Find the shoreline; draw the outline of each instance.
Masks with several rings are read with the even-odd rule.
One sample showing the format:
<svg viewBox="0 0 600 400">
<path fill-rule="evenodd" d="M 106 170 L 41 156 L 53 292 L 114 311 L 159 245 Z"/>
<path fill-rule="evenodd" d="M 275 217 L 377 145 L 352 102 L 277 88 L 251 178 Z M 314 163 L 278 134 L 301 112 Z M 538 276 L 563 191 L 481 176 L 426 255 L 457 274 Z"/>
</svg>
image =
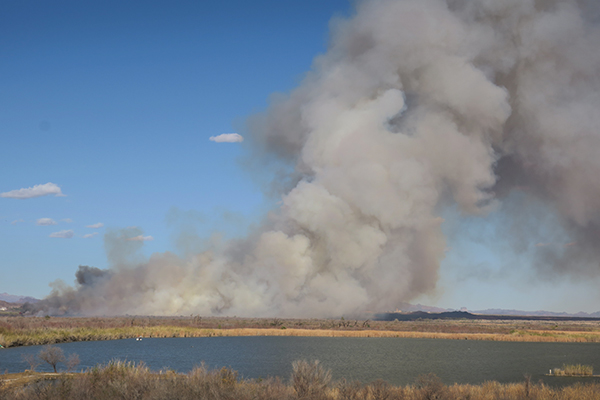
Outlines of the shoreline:
<svg viewBox="0 0 600 400">
<path fill-rule="evenodd" d="M 283 329 L 266 328 L 262 329 L 242 328 L 240 329 L 214 329 L 204 334 L 196 336 L 186 336 L 187 332 L 174 337 L 206 337 L 218 336 L 225 337 L 248 336 L 287 336 L 310 337 L 346 337 L 369 338 L 420 338 L 454 340 L 477 340 L 519 342 L 600 342 L 600 332 L 596 338 L 591 340 L 589 332 L 555 332 L 556 335 L 541 335 L 537 332 L 527 331 L 509 334 L 481 333 L 455 333 L 411 331 L 413 332 L 385 330 L 341 330 L 319 329 Z"/>
<path fill-rule="evenodd" d="M 14 347 L 84 341 L 132 339 L 139 337 L 146 338 L 220 337 L 266 336 L 326 337 L 385 338 L 415 338 L 457 340 L 473 340 L 519 342 L 559 342 L 563 343 L 574 342 L 583 342 L 596 343 L 600 342 L 600 332 L 578 331 L 554 331 L 550 333 L 530 330 L 521 330 L 506 334 L 496 333 L 461 333 L 414 331 L 384 330 L 377 330 L 371 329 L 357 330 L 278 328 L 202 328 L 169 326 L 162 325 L 157 327 L 137 327 L 94 329 L 78 328 L 56 329 L 46 329 L 39 331 L 16 333 L 12 334 L 8 333 L 0 334 L 0 342 L 6 348 Z"/>
</svg>

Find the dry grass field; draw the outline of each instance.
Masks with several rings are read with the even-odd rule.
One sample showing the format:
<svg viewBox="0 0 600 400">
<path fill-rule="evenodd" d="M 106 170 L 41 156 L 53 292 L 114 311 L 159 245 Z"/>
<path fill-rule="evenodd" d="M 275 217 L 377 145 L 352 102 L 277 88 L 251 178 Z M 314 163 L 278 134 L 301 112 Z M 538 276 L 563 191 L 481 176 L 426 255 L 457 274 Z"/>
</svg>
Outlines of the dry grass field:
<svg viewBox="0 0 600 400">
<path fill-rule="evenodd" d="M 600 321 L 563 321 L 465 320 L 450 320 L 382 321 L 331 319 L 306 319 L 198 317 L 193 315 L 188 317 L 142 317 L 138 316 L 118 317 L 0 317 L 0 345 L 8 347 L 82 341 L 120 339 L 139 337 L 200 337 L 223 336 L 317 336 L 340 337 L 393 337 L 509 341 L 544 342 L 600 342 Z"/>
</svg>

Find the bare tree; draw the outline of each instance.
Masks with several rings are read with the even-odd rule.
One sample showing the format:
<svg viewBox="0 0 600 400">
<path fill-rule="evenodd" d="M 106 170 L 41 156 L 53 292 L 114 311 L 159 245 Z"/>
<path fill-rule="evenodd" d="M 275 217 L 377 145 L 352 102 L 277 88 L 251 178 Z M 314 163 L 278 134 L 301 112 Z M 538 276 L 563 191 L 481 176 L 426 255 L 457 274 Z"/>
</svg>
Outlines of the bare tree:
<svg viewBox="0 0 600 400">
<path fill-rule="evenodd" d="M 31 354 L 23 354 L 22 357 L 23 361 L 29 364 L 29 370 L 31 371 L 35 371 L 35 370 L 41 363 L 41 362 L 35 355 Z"/>
<path fill-rule="evenodd" d="M 46 362 L 53 367 L 55 373 L 57 372 L 56 365 L 61 362 L 65 362 L 66 359 L 63 350 L 58 347 L 49 345 L 43 348 L 38 355 L 41 360 Z"/>
<path fill-rule="evenodd" d="M 78 364 L 79 366 L 80 360 L 78 354 L 74 353 L 71 353 L 68 358 L 66 362 L 67 372 L 69 372 L 73 370 Z"/>
</svg>

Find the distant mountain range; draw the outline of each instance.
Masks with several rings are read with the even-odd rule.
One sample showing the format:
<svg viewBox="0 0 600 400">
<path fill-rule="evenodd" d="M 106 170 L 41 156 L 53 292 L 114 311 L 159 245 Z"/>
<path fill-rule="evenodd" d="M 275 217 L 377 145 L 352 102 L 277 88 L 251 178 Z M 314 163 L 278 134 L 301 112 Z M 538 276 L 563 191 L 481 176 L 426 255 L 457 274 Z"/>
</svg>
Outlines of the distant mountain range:
<svg viewBox="0 0 600 400">
<path fill-rule="evenodd" d="M 451 311 L 455 310 L 429 306 L 418 304 L 414 305 L 409 303 L 405 303 L 403 302 L 396 308 L 395 312 L 405 312 L 405 313 L 422 311 L 424 312 L 439 313 Z"/>
<path fill-rule="evenodd" d="M 429 306 L 418 304 L 414 305 L 409 303 L 401 303 L 394 312 L 401 312 L 408 313 L 417 312 L 440 313 L 459 311 L 467 311 L 472 314 L 491 315 L 522 316 L 556 317 L 596 318 L 600 318 L 600 311 L 592 313 L 581 312 L 575 313 L 557 312 L 545 311 L 541 310 L 535 311 L 526 311 L 510 309 L 497 309 L 475 310 L 474 311 L 463 308 L 459 310 L 442 308 Z"/>
<path fill-rule="evenodd" d="M 544 316 L 522 315 L 502 315 L 480 314 L 475 314 L 465 311 L 449 311 L 438 313 L 419 311 L 414 312 L 399 312 L 375 314 L 372 319 L 387 321 L 409 321 L 422 320 L 445 319 L 457 319 L 480 320 L 527 320 L 550 321 L 600 321 L 600 318 L 588 317 L 562 316 Z"/>
<path fill-rule="evenodd" d="M 473 314 L 496 315 L 504 315 L 511 316 L 509 315 L 522 316 L 537 316 L 560 317 L 568 317 L 591 318 L 600 318 L 600 311 L 592 313 L 580 312 L 576 313 L 556 312 L 545 311 L 541 310 L 537 311 L 526 311 L 507 309 L 485 309 L 487 310 L 472 311 Z"/>
<path fill-rule="evenodd" d="M 495 309 L 477 310 L 473 311 L 462 308 L 459 310 L 428 306 L 420 304 L 400 303 L 396 310 L 389 314 L 404 313 L 417 313 L 422 312 L 436 314 L 446 313 L 465 312 L 474 315 L 492 315 L 515 316 L 553 317 L 584 318 L 600 318 L 600 311 L 592 313 L 581 312 L 575 313 L 557 312 L 545 311 L 541 310 L 535 311 L 526 311 L 510 309 Z M 0 293 L 0 307 L 10 306 L 7 303 L 19 304 L 39 302 L 41 300 L 28 296 L 23 296 L 13 295 L 6 293 Z"/>
<path fill-rule="evenodd" d="M 27 296 L 23 296 L 13 295 L 6 293 L 0 293 L 0 301 L 11 303 L 15 303 L 22 304 L 29 302 L 30 303 L 35 303 L 41 300 L 31 297 Z"/>
</svg>

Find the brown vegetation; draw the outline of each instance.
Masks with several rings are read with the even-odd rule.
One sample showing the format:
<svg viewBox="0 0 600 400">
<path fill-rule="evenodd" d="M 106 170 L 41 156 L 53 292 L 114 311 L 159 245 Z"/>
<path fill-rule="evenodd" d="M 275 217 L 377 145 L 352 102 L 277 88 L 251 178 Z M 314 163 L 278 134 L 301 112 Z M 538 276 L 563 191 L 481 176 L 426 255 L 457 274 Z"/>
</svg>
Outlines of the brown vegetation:
<svg viewBox="0 0 600 400">
<path fill-rule="evenodd" d="M 0 345 L 7 347 L 50 344 L 77 341 L 104 340 L 142 337 L 199 337 L 222 336 L 319 336 L 342 337 L 396 337 L 539 342 L 600 342 L 600 321 L 557 321 L 465 320 L 376 321 L 334 319 L 224 318 L 191 316 L 187 317 L 122 317 L 100 318 L 34 317 L 0 317 Z"/>
<path fill-rule="evenodd" d="M 312 363 L 302 360 L 293 362 L 292 385 L 294 391 L 299 398 L 313 398 L 326 391 L 328 386 L 331 381 L 331 372 L 322 367 L 317 360 Z"/>
<path fill-rule="evenodd" d="M 90 399 L 139 399 L 158 400 L 162 399 L 267 400 L 309 399 L 314 400 L 421 400 L 429 399 L 448 400 L 468 399 L 473 400 L 499 400 L 544 399 L 562 400 L 597 399 L 600 392 L 600 384 L 577 385 L 560 388 L 552 388 L 540 383 L 535 385 L 528 380 L 517 384 L 501 384 L 497 382 L 487 382 L 481 385 L 445 385 L 434 375 L 420 376 L 413 385 L 397 387 L 380 380 L 365 385 L 358 382 L 341 381 L 330 383 L 330 372 L 322 368 L 318 363 L 298 362 L 294 364 L 294 369 L 289 385 L 279 379 L 253 380 L 241 380 L 235 371 L 225 368 L 218 370 L 208 370 L 201 365 L 187 374 L 180 374 L 170 371 L 151 372 L 145 365 L 114 361 L 104 366 L 100 366 L 79 374 L 39 374 L 33 373 L 0 375 L 0 400 L 61 399 L 69 400 Z"/>
<path fill-rule="evenodd" d="M 577 364 L 574 365 L 570 364 L 564 364 L 562 368 L 556 368 L 551 371 L 554 376 L 593 376 L 593 366 Z"/>
</svg>

